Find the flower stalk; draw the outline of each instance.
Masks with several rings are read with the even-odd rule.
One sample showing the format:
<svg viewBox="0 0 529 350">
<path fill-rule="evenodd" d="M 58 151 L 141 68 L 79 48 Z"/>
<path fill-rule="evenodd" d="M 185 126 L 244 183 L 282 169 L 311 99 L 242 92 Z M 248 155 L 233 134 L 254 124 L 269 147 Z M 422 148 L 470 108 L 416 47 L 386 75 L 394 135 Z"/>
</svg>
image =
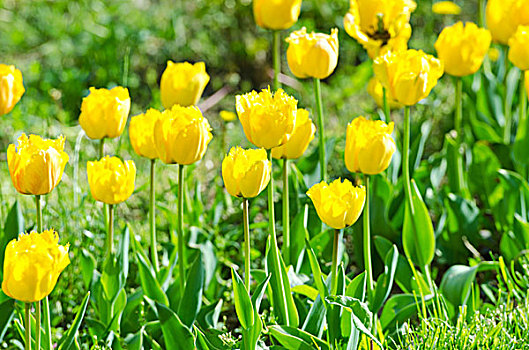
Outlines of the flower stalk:
<svg viewBox="0 0 529 350">
<path fill-rule="evenodd" d="M 152 264 L 156 273 L 159 271 L 158 263 L 157 246 L 156 232 L 155 213 L 155 159 L 151 159 L 150 172 L 150 186 L 149 209 L 149 218 L 151 241 L 151 256 Z"/>
<path fill-rule="evenodd" d="M 335 229 L 334 231 L 333 248 L 332 258 L 331 273 L 331 295 L 336 295 L 337 290 L 337 286 L 338 254 L 338 250 L 341 230 L 339 229 Z"/>
<path fill-rule="evenodd" d="M 107 247 L 108 251 L 107 252 L 110 258 L 113 253 L 114 249 L 113 247 L 114 225 L 113 220 L 114 222 L 114 205 L 109 203 L 108 208 L 108 218 L 107 239 Z"/>
<path fill-rule="evenodd" d="M 313 81 L 314 85 L 314 91 L 316 103 L 318 118 L 319 147 L 320 174 L 320 181 L 326 181 L 326 167 L 325 144 L 324 119 L 323 112 L 321 90 L 321 86 L 320 79 L 314 77 Z"/>
<path fill-rule="evenodd" d="M 178 252 L 179 270 L 180 284 L 182 287 L 185 286 L 185 282 L 186 278 L 185 273 L 185 251 L 184 240 L 183 223 L 184 189 L 184 165 L 178 164 L 178 191 L 177 214 L 177 223 L 178 227 L 177 231 L 178 237 Z"/>
<path fill-rule="evenodd" d="M 249 293 L 250 290 L 250 278 L 251 274 L 250 271 L 250 244 L 249 221 L 249 202 L 247 198 L 243 198 L 243 218 L 244 240 L 245 264 L 245 272 L 244 279 L 246 288 Z"/>
<path fill-rule="evenodd" d="M 291 263 L 290 254 L 290 224 L 289 201 L 289 186 L 288 182 L 289 166 L 288 159 L 284 157 L 283 162 L 283 194 L 282 198 L 283 202 L 282 212 L 283 216 L 283 247 L 282 245 L 283 253 L 283 257 L 287 266 Z"/>
<path fill-rule="evenodd" d="M 374 285 L 372 269 L 371 252 L 371 242 L 370 227 L 369 208 L 370 202 L 369 198 L 370 192 L 370 179 L 368 174 L 364 174 L 364 179 L 366 191 L 366 198 L 364 207 L 363 212 L 363 243 L 364 261 L 364 265 L 366 272 L 368 280 L 367 281 L 368 294 L 371 295 L 374 289 Z"/>
<path fill-rule="evenodd" d="M 274 73 L 273 86 L 275 91 L 277 91 L 281 86 L 279 79 L 281 68 L 280 45 L 280 33 L 282 33 L 278 30 L 274 30 L 273 33 L 273 63 Z"/>
<path fill-rule="evenodd" d="M 31 325 L 30 308 L 31 304 L 29 303 L 25 303 L 25 349 L 27 350 L 31 350 Z"/>
</svg>

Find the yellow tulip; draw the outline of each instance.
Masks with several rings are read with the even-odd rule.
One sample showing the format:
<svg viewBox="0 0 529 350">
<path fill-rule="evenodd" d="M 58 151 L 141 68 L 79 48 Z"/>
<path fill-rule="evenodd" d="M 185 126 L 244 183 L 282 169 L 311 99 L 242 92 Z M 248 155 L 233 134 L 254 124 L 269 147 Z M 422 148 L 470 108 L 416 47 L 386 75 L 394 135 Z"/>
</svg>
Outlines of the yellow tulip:
<svg viewBox="0 0 529 350">
<path fill-rule="evenodd" d="M 290 140 L 283 145 L 272 149 L 272 156 L 277 159 L 295 159 L 301 157 L 308 147 L 309 143 L 314 139 L 316 128 L 309 117 L 309 112 L 304 109 L 298 109 L 297 111 L 295 128 Z"/>
<path fill-rule="evenodd" d="M 391 161 L 392 156 L 396 150 L 396 145 L 391 135 L 394 127 L 393 121 L 388 124 L 380 120 L 366 120 L 363 116 L 356 118 L 348 124 L 346 137 L 345 160 L 347 169 L 352 172 L 358 172 L 370 175 L 378 174 L 387 169 Z"/>
<path fill-rule="evenodd" d="M 342 183 L 340 179 L 338 179 L 329 184 L 323 181 L 312 186 L 307 193 L 314 205 L 318 215 L 323 222 L 334 229 L 342 229 L 355 223 L 358 219 L 363 209 L 366 195 L 365 186 L 355 187 L 349 180 L 345 179 Z"/>
<path fill-rule="evenodd" d="M 490 30 L 494 41 L 506 45 L 511 37 L 520 25 L 529 25 L 529 3 L 525 0 L 488 0 L 486 8 L 486 21 L 488 29 Z"/>
<path fill-rule="evenodd" d="M 132 117 L 129 126 L 129 135 L 131 143 L 135 152 L 140 156 L 152 159 L 158 158 L 158 156 L 155 145 L 154 136 L 154 128 L 156 121 L 160 119 L 162 115 L 160 111 L 151 108 L 144 114 Z"/>
<path fill-rule="evenodd" d="M 117 204 L 122 202 L 129 198 L 132 194 L 135 186 L 136 168 L 132 160 L 123 161 L 116 157 L 106 156 L 99 160 L 87 162 L 87 170 L 88 180 L 92 196 L 95 200 L 109 204 Z"/>
<path fill-rule="evenodd" d="M 297 22 L 300 12 L 302 0 L 253 0 L 253 11 L 255 20 L 258 26 L 266 29 L 279 30 L 287 29 Z"/>
<path fill-rule="evenodd" d="M 2 289 L 5 294 L 14 299 L 27 303 L 36 302 L 42 300 L 52 292 L 55 286 L 60 273 L 71 263 L 68 255 L 69 245 L 62 246 L 58 244 L 59 238 L 58 234 L 53 230 L 47 230 L 41 233 L 38 233 L 34 231 L 28 234 L 20 234 L 18 238 L 10 241 L 6 247 L 4 260 Z"/>
<path fill-rule="evenodd" d="M 508 57 L 511 62 L 522 71 L 526 71 L 529 70 L 529 26 L 519 26 L 517 30 L 514 35 L 510 38 L 508 43 L 509 47 Z"/>
<path fill-rule="evenodd" d="M 65 138 L 62 136 L 57 139 L 43 139 L 37 135 L 30 135 L 29 138 L 23 133 L 18 139 L 18 145 L 10 144 L 7 151 L 7 159 L 9 170 L 13 184 L 17 191 L 22 194 L 33 195 L 42 195 L 51 192 L 58 184 L 61 181 L 64 169 L 69 159 L 68 155 L 64 151 Z"/>
<path fill-rule="evenodd" d="M 307 33 L 305 26 L 301 30 L 292 32 L 286 40 L 288 42 L 287 57 L 288 64 L 291 71 L 297 78 L 313 78 L 324 79 L 331 75 L 337 66 L 339 49 L 338 36 L 338 29 L 332 29 L 330 35 L 315 32 Z"/>
<path fill-rule="evenodd" d="M 372 77 L 368 83 L 367 90 L 368 92 L 375 101 L 378 106 L 382 108 L 383 106 L 383 87 L 379 80 L 376 79 L 376 77 Z M 399 109 L 404 106 L 397 101 L 396 101 L 391 94 L 391 90 L 386 90 L 386 99 L 390 109 Z"/>
<path fill-rule="evenodd" d="M 435 44 L 435 48 L 438 54 L 439 59 L 443 61 L 445 72 L 453 76 L 461 77 L 473 74 L 480 68 L 490 46 L 491 40 L 491 33 L 486 29 L 480 28 L 472 22 L 468 22 L 464 25 L 461 21 L 449 27 L 444 28 L 440 34 Z"/>
<path fill-rule="evenodd" d="M 131 105 L 128 89 L 118 86 L 109 90 L 104 88 L 98 89 L 91 87 L 89 95 L 83 99 L 81 107 L 81 113 L 78 121 L 88 137 L 92 139 L 113 138 L 120 136 L 124 130 Z"/>
<path fill-rule="evenodd" d="M 237 119 L 237 115 L 233 112 L 224 110 L 221 110 L 219 114 L 221 118 L 222 119 L 226 122 L 230 122 L 233 121 Z"/>
<path fill-rule="evenodd" d="M 244 95 L 240 95 L 236 96 L 236 107 L 237 113 L 247 139 L 256 146 L 261 148 L 270 149 L 283 145 L 289 140 L 294 130 L 295 126 L 297 110 L 297 100 L 280 89 L 273 93 L 269 89 L 264 89 L 260 92 L 253 91 Z"/>
<path fill-rule="evenodd" d="M 432 56 L 421 51 L 411 50 L 394 53 L 390 52 L 375 59 L 373 67 L 375 74 L 382 84 L 399 103 L 410 106 L 427 97 L 439 79 L 443 74 L 443 65 L 441 61 Z"/>
<path fill-rule="evenodd" d="M 411 27 L 409 23 L 411 14 L 416 8 L 416 3 L 411 0 L 350 0 L 350 8 L 344 19 L 344 26 L 347 33 L 361 44 L 367 50 L 369 57 L 374 58 L 389 51 L 402 51 L 407 49 L 407 44 L 411 34 Z"/>
<path fill-rule="evenodd" d="M 495 47 L 490 47 L 488 51 L 488 55 L 489 59 L 493 62 L 495 62 L 499 59 L 500 55 L 500 51 Z"/>
<path fill-rule="evenodd" d="M 271 164 L 267 157 L 267 152 L 263 149 L 251 149 L 245 150 L 240 147 L 234 147 L 224 159 L 222 163 L 222 175 L 225 186 L 228 192 L 233 196 L 247 198 L 253 198 L 260 194 L 266 187 L 270 180 Z"/>
<path fill-rule="evenodd" d="M 154 139 L 158 156 L 165 164 L 174 164 L 187 165 L 195 163 L 203 157 L 206 151 L 208 145 L 212 138 L 211 129 L 207 119 L 203 117 L 201 111 L 196 106 L 184 107 L 176 105 L 169 109 L 164 111 L 161 118 L 156 121 L 154 131 Z"/>
<path fill-rule="evenodd" d="M 199 62 L 192 64 L 187 62 L 179 63 L 168 61 L 167 66 L 161 77 L 160 90 L 162 103 L 165 109 L 169 109 L 174 105 L 189 106 L 197 104 L 204 90 L 210 79 L 209 75 L 206 72 L 205 62 Z"/>
<path fill-rule="evenodd" d="M 21 72 L 12 65 L 0 64 L 0 116 L 8 113 L 11 111 L 21 98 L 25 91 L 23 84 L 23 78 Z"/>
<path fill-rule="evenodd" d="M 446 15 L 459 15 L 461 12 L 461 7 L 455 3 L 451 1 L 441 1 L 434 3 L 432 6 L 432 11 L 437 14 Z"/>
</svg>

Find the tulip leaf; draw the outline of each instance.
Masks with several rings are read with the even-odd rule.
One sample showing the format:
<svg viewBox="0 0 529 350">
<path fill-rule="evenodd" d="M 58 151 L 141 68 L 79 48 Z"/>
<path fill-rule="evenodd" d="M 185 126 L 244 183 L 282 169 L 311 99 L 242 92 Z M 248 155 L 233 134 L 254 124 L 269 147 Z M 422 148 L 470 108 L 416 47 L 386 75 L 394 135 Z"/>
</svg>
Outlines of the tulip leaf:
<svg viewBox="0 0 529 350">
<path fill-rule="evenodd" d="M 313 349 L 329 349 L 329 345 L 327 343 L 311 334 L 299 329 L 292 327 L 276 325 L 268 327 L 270 334 L 284 347 L 288 349 L 308 350 Z"/>
<path fill-rule="evenodd" d="M 68 350 L 74 348 L 75 338 L 80 327 L 86 311 L 90 297 L 90 290 L 84 298 L 82 303 L 70 327 L 64 337 L 60 339 L 59 346 L 58 350 Z"/>
<path fill-rule="evenodd" d="M 234 294 L 234 299 L 236 312 L 240 323 L 243 329 L 247 330 L 251 328 L 255 323 L 254 312 L 253 306 L 249 295 L 243 282 L 235 270 L 232 267 L 232 279 Z"/>
<path fill-rule="evenodd" d="M 319 294 L 322 299 L 324 306 L 327 307 L 326 303 L 324 298 L 328 295 L 328 291 L 326 287 L 318 261 L 316 256 L 308 240 L 305 240 L 306 246 L 306 251 L 309 258 L 310 265 L 312 272 Z"/>
<path fill-rule="evenodd" d="M 19 234 L 24 232 L 25 229 L 24 224 L 24 219 L 23 214 L 18 201 L 15 201 L 8 214 L 6 220 L 4 224 L 4 228 L 3 233 L 0 237 L 0 267 L 3 266 L 4 256 L 6 247 L 9 242 L 13 239 L 17 238 Z M 0 279 L 3 273 L 3 269 L 0 269 Z"/>
<path fill-rule="evenodd" d="M 435 248 L 435 236 L 431 219 L 427 208 L 413 179 L 411 183 L 412 199 L 412 203 L 406 203 L 405 213 L 402 237 L 404 251 L 407 257 L 414 263 L 422 267 L 429 265 L 434 258 Z M 412 211 L 411 206 L 413 206 L 413 213 Z"/>
<path fill-rule="evenodd" d="M 376 283 L 375 291 L 373 300 L 370 300 L 370 310 L 375 313 L 377 313 L 383 305 L 387 299 L 390 293 L 392 288 L 396 270 L 398 262 L 399 255 L 397 247 L 393 245 L 392 249 L 387 253 L 384 262 L 384 271 L 379 277 Z"/>
<path fill-rule="evenodd" d="M 136 255 L 138 262 L 138 268 L 140 279 L 141 285 L 146 296 L 158 302 L 167 306 L 170 304 L 166 295 L 163 291 L 158 281 L 155 276 L 154 272 L 151 267 L 149 262 L 145 260 L 144 256 L 143 256 L 139 251 Z"/>
<path fill-rule="evenodd" d="M 14 316 L 14 309 L 15 301 L 9 298 L 4 300 L 0 303 L 0 344 Z M 0 291 L 0 295 L 4 293 Z"/>
<path fill-rule="evenodd" d="M 401 325 L 415 315 L 422 306 L 422 300 L 415 294 L 400 294 L 390 297 L 385 304 L 380 317 L 380 320 L 383 330 L 387 330 L 394 331 L 397 324 Z M 434 294 L 430 293 L 424 297 L 426 304 L 429 305 L 433 300 Z"/>
<path fill-rule="evenodd" d="M 178 316 L 170 309 L 166 305 L 156 302 L 156 306 L 158 313 L 158 317 L 160 322 L 166 349 L 184 350 L 193 349 L 195 348 L 195 343 L 193 335 L 189 328 L 188 328 L 183 324 Z"/>
<path fill-rule="evenodd" d="M 179 303 L 178 314 L 181 320 L 187 327 L 191 327 L 195 320 L 201 306 L 204 282 L 205 272 L 203 261 L 201 252 L 199 253 L 194 262 L 188 275 L 183 296 Z"/>
</svg>

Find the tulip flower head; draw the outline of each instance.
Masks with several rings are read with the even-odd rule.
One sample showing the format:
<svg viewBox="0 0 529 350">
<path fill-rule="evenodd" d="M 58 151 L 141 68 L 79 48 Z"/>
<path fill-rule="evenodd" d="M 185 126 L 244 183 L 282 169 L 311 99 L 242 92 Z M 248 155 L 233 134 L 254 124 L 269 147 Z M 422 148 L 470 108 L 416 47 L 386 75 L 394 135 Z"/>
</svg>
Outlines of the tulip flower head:
<svg viewBox="0 0 529 350">
<path fill-rule="evenodd" d="M 296 122 L 294 131 L 289 140 L 283 145 L 272 149 L 272 157 L 278 159 L 296 159 L 302 156 L 310 143 L 314 138 L 316 128 L 309 116 L 309 112 L 304 109 L 297 109 Z"/>
<path fill-rule="evenodd" d="M 401 51 L 406 50 L 408 41 L 411 36 L 411 27 L 409 23 L 411 14 L 416 8 L 416 3 L 411 0 L 350 0 L 350 8 L 344 19 L 344 26 L 347 33 L 361 44 L 367 50 L 369 57 L 374 58 L 389 51 Z"/>
<path fill-rule="evenodd" d="M 58 234 L 53 230 L 47 230 L 41 233 L 38 233 L 34 231 L 28 234 L 20 234 L 18 238 L 10 241 L 6 247 L 4 259 L 2 289 L 5 294 L 12 298 L 26 303 L 37 302 L 43 299 L 50 294 L 53 290 L 60 274 L 71 262 L 68 255 L 69 245 L 58 245 L 59 238 Z"/>
<path fill-rule="evenodd" d="M 23 84 L 23 78 L 21 72 L 12 65 L 0 64 L 0 116 L 1 116 L 10 112 L 18 102 L 21 98 L 25 91 Z"/>
<path fill-rule="evenodd" d="M 409 106 L 413 105 L 427 97 L 439 79 L 443 74 L 443 63 L 439 60 L 432 56 L 420 51 L 410 49 L 406 51 L 392 53 L 392 51 L 375 59 L 373 67 L 375 74 L 382 84 L 399 103 Z"/>
<path fill-rule="evenodd" d="M 87 97 L 83 98 L 79 120 L 81 126 L 89 138 L 93 139 L 114 138 L 120 136 L 124 130 L 130 110 L 131 103 L 129 93 L 127 88 L 117 86 L 111 89 L 97 89 L 93 87 L 90 88 L 90 93 Z"/>
<path fill-rule="evenodd" d="M 455 3 L 451 1 L 441 1 L 434 3 L 432 6 L 432 12 L 443 15 L 459 15 L 461 12 L 461 7 Z"/>
<path fill-rule="evenodd" d="M 64 169 L 69 159 L 68 155 L 64 151 L 65 138 L 62 136 L 57 139 L 43 139 L 37 135 L 31 135 L 28 137 L 23 133 L 18 139 L 18 145 L 10 144 L 7 151 L 7 160 L 10 174 L 14 186 L 19 193 L 29 195 L 42 195 L 51 192 L 58 184 L 61 181 Z"/>
<path fill-rule="evenodd" d="M 486 21 L 488 29 L 491 31 L 493 41 L 497 42 L 501 44 L 507 45 L 509 40 L 515 33 L 519 25 L 529 25 L 529 2 L 525 0 L 488 0 L 486 8 Z"/>
<path fill-rule="evenodd" d="M 139 156 L 145 157 L 150 159 L 154 159 L 158 158 L 154 140 L 154 128 L 156 121 L 162 117 L 162 113 L 160 111 L 151 108 L 144 114 L 142 114 L 132 117 L 129 126 L 129 137 L 134 150 Z"/>
<path fill-rule="evenodd" d="M 297 111 L 297 100 L 280 89 L 273 93 L 269 89 L 264 89 L 259 93 L 255 91 L 242 95 L 236 96 L 236 107 L 237 113 L 247 139 L 256 146 L 261 148 L 270 149 L 283 145 L 289 140 L 295 128 Z"/>
<path fill-rule="evenodd" d="M 307 193 L 314 205 L 318 215 L 323 222 L 334 229 L 341 229 L 354 224 L 358 219 L 363 209 L 366 195 L 365 187 L 355 187 L 347 178 L 343 182 L 339 179 L 336 180 L 329 184 L 323 181 L 312 186 Z"/>
<path fill-rule="evenodd" d="M 290 34 L 286 41 L 289 45 L 287 51 L 287 59 L 289 67 L 293 74 L 299 78 L 312 78 L 325 79 L 333 73 L 337 65 L 339 49 L 338 36 L 338 29 L 332 29 L 330 36 L 322 33 L 307 33 L 305 26 L 303 28 Z"/>
<path fill-rule="evenodd" d="M 529 26 L 519 26 L 517 30 L 514 35 L 510 38 L 508 43 L 509 47 L 508 57 L 511 62 L 522 71 L 526 71 L 529 70 Z"/>
<path fill-rule="evenodd" d="M 372 77 L 368 83 L 367 90 L 368 92 L 375 101 L 378 107 L 383 108 L 383 87 L 379 80 L 375 77 Z M 386 90 L 386 100 L 388 104 L 390 109 L 400 109 L 404 106 L 397 101 L 396 101 L 392 95 L 390 90 Z"/>
<path fill-rule="evenodd" d="M 481 66 L 490 46 L 491 40 L 491 33 L 486 29 L 480 28 L 474 23 L 468 22 L 464 25 L 461 21 L 449 27 L 444 28 L 440 34 L 435 44 L 435 48 L 438 54 L 439 59 L 443 61 L 445 72 L 453 76 L 461 77 L 475 73 Z"/>
<path fill-rule="evenodd" d="M 160 86 L 162 103 L 165 109 L 169 109 L 175 105 L 186 106 L 196 105 L 200 99 L 204 90 L 210 79 L 209 75 L 206 72 L 205 62 L 199 62 L 192 64 L 187 62 L 179 63 L 168 61 L 167 66 L 162 75 Z"/>
<path fill-rule="evenodd" d="M 203 157 L 212 138 L 211 129 L 209 122 L 202 114 L 199 108 L 195 106 L 185 107 L 175 105 L 171 109 L 165 110 L 162 114 L 161 118 L 156 121 L 154 131 L 154 139 L 158 156 L 165 164 L 174 164 L 187 165 L 195 163 Z"/>
<path fill-rule="evenodd" d="M 224 159 L 222 163 L 222 175 L 225 186 L 227 190 L 231 195 L 236 197 L 251 198 L 255 197 L 261 193 L 266 187 L 270 180 L 271 164 L 267 157 L 267 152 L 263 149 L 251 149 L 245 150 L 240 147 L 234 147 Z"/>
<path fill-rule="evenodd" d="M 361 116 L 349 123 L 347 129 L 345 155 L 345 161 L 347 169 L 352 172 L 358 172 L 370 175 L 378 174 L 387 169 L 391 161 L 392 156 L 396 150 L 396 145 L 391 135 L 394 127 L 393 121 L 388 124 L 380 120 L 367 120 Z"/>
<path fill-rule="evenodd" d="M 297 22 L 300 12 L 302 0 L 253 0 L 253 12 L 255 20 L 258 26 L 266 29 L 277 30 L 282 30 L 287 29 Z"/>
<path fill-rule="evenodd" d="M 99 160 L 87 162 L 87 170 L 88 180 L 92 196 L 96 200 L 108 204 L 114 205 L 122 202 L 129 198 L 132 194 L 135 186 L 136 168 L 132 160 L 123 161 L 116 157 L 106 156 Z"/>
</svg>

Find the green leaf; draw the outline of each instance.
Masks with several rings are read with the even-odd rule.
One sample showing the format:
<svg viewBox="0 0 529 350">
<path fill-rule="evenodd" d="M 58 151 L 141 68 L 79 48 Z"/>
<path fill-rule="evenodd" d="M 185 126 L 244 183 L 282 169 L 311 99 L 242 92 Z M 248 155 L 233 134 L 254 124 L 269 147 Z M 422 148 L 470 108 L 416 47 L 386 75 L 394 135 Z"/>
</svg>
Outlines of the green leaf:
<svg viewBox="0 0 529 350">
<path fill-rule="evenodd" d="M 310 265 L 312 272 L 320 297 L 321 297 L 325 307 L 326 307 L 325 297 L 328 295 L 328 291 L 325 285 L 321 270 L 316 256 L 310 245 L 309 241 L 305 239 L 306 251 L 309 259 Z"/>
<path fill-rule="evenodd" d="M 403 237 L 402 237 L 405 255 L 409 258 L 417 265 L 422 267 L 430 264 L 434 257 L 435 249 L 435 237 L 432 222 L 427 208 L 423 201 L 414 179 L 411 181 L 412 201 L 411 205 L 414 211 L 411 211 L 410 205 L 406 205 L 405 215 L 403 229 Z"/>
<path fill-rule="evenodd" d="M 253 326 L 255 321 L 254 316 L 254 311 L 252 303 L 245 286 L 244 283 L 239 276 L 236 271 L 232 267 L 232 278 L 234 294 L 234 299 L 236 312 L 241 325 L 244 329 L 248 329 Z"/>
<path fill-rule="evenodd" d="M 178 314 L 181 320 L 187 327 L 191 327 L 195 320 L 201 306 L 204 282 L 205 271 L 201 253 L 199 253 L 196 258 L 189 272 L 183 296 L 180 302 L 178 310 Z"/>
<path fill-rule="evenodd" d="M 63 338 L 61 338 L 59 346 L 59 350 L 67 350 L 75 348 L 75 338 L 80 327 L 86 311 L 90 297 L 90 290 L 84 298 L 80 308 L 77 313 L 70 327 Z"/>
<path fill-rule="evenodd" d="M 167 306 L 170 304 L 166 295 L 163 291 L 161 287 L 149 262 L 145 260 L 144 256 L 140 253 L 137 253 L 136 255 L 138 262 L 138 270 L 140 278 L 141 285 L 144 292 L 146 296 L 158 302 Z"/>
<path fill-rule="evenodd" d="M 401 325 L 408 320 L 420 310 L 422 303 L 420 296 L 409 294 L 399 294 L 391 297 L 388 300 L 385 304 L 381 315 L 380 320 L 383 330 L 391 332 L 395 330 L 396 324 Z M 432 302 L 434 294 L 433 293 L 425 296 L 425 300 L 427 305 Z"/>
<path fill-rule="evenodd" d="M 292 224 L 291 233 L 291 245 L 290 250 L 291 264 L 295 265 L 297 261 L 294 261 L 294 258 L 299 256 L 303 248 L 303 243 L 307 237 L 309 237 L 307 228 L 308 220 L 308 205 L 305 205 L 295 217 Z"/>
<path fill-rule="evenodd" d="M 86 288 L 90 288 L 90 285 L 93 278 L 94 272 L 96 265 L 96 261 L 92 254 L 86 249 L 82 248 L 81 250 L 80 261 L 81 272 L 84 284 Z"/>
<path fill-rule="evenodd" d="M 3 338 L 7 331 L 12 320 L 14 316 L 14 312 L 15 308 L 14 309 L 15 301 L 9 298 L 10 299 L 4 300 L 0 304 L 0 344 Z M 4 294 L 2 291 L 0 294 Z"/>
<path fill-rule="evenodd" d="M 294 301 L 286 268 L 282 257 L 278 249 L 276 239 L 269 236 L 267 244 L 266 261 L 266 271 L 267 275 L 271 274 L 270 282 L 272 294 L 272 300 L 275 314 L 279 323 L 290 326 L 297 327 L 299 323 L 299 316 Z"/>
<path fill-rule="evenodd" d="M 158 317 L 160 322 L 165 343 L 165 349 L 184 350 L 195 349 L 195 343 L 193 335 L 189 328 L 185 326 L 174 312 L 166 306 L 157 302 L 156 306 L 158 313 Z"/>
<path fill-rule="evenodd" d="M 393 249 L 388 252 L 385 258 L 385 262 L 384 271 L 379 277 L 377 281 L 375 289 L 374 298 L 370 303 L 370 310 L 375 313 L 377 313 L 383 305 L 387 299 L 390 293 L 392 288 L 396 270 L 398 262 L 399 253 L 397 247 L 393 244 Z"/>
<path fill-rule="evenodd" d="M 4 256 L 6 247 L 9 242 L 13 239 L 17 238 L 19 234 L 24 232 L 24 219 L 23 214 L 18 201 L 15 201 L 8 214 L 6 220 L 4 224 L 4 229 L 3 233 L 0 237 L 0 267 L 3 267 Z M 0 277 L 1 279 L 4 270 L 0 268 Z"/>
<path fill-rule="evenodd" d="M 311 334 L 293 327 L 274 325 L 268 327 L 270 334 L 284 347 L 288 349 L 310 350 L 315 349 L 327 350 L 329 347 L 327 343 Z"/>
<path fill-rule="evenodd" d="M 271 277 L 269 274 L 266 279 L 258 285 L 251 299 L 253 307 L 255 323 L 249 331 L 250 340 L 250 346 L 255 349 L 263 327 L 261 319 L 259 315 L 259 311 L 262 299 Z"/>
</svg>

